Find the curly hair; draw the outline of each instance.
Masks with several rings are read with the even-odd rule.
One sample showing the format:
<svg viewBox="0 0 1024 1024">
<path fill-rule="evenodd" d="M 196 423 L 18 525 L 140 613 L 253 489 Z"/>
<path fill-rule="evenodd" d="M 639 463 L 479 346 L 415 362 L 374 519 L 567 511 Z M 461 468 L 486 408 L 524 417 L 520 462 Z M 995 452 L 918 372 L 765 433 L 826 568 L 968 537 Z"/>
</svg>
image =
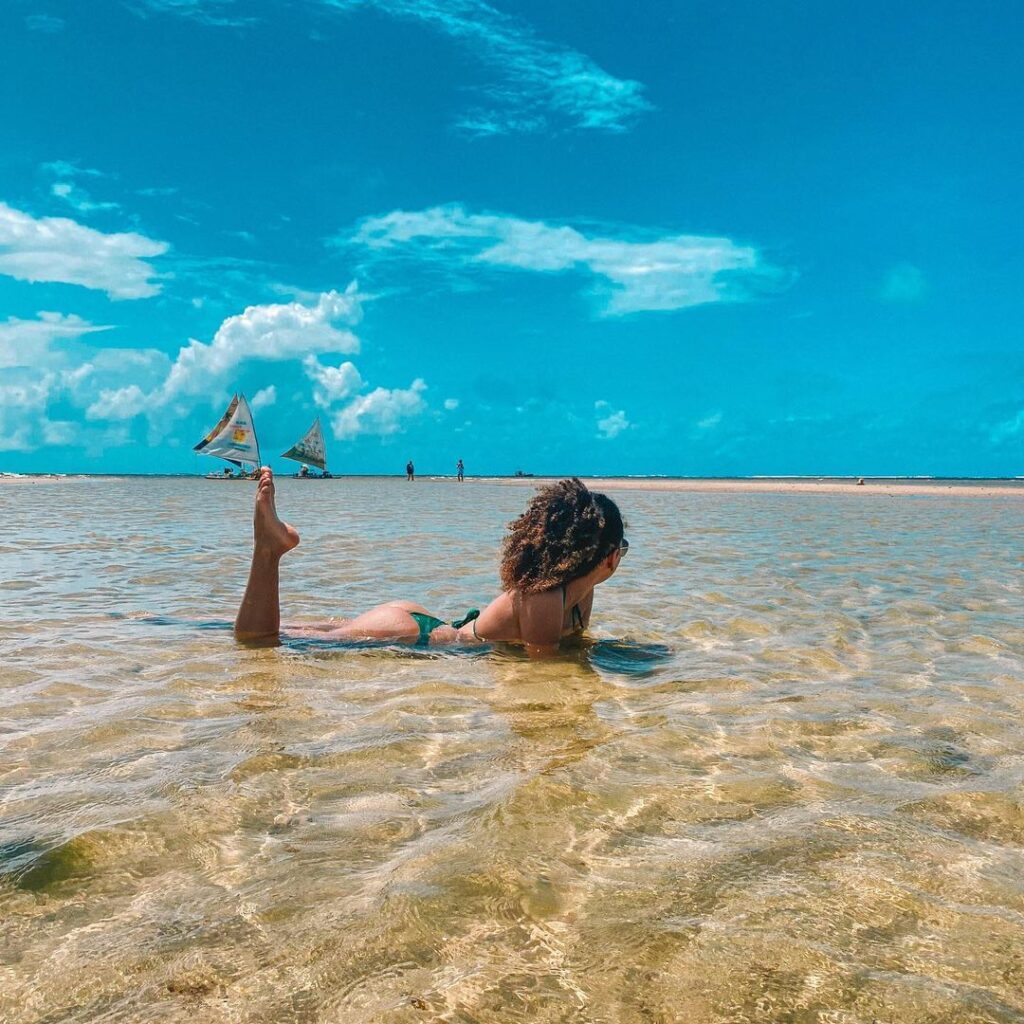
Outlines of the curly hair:
<svg viewBox="0 0 1024 1024">
<path fill-rule="evenodd" d="M 525 512 L 509 524 L 509 532 L 503 541 L 500 576 L 503 589 L 534 593 L 555 588 L 587 574 L 620 545 L 624 534 L 624 524 L 616 504 L 603 494 L 591 492 L 577 477 L 542 486 L 532 498 Z"/>
</svg>

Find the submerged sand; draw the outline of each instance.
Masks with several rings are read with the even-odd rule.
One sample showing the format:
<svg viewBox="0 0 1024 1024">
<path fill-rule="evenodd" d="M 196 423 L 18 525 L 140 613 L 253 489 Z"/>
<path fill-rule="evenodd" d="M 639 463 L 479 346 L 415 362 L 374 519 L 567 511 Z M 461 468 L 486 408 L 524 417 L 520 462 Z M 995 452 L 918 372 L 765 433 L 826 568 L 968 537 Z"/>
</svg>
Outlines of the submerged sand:
<svg viewBox="0 0 1024 1024">
<path fill-rule="evenodd" d="M 596 490 L 626 490 L 660 492 L 777 494 L 846 494 L 894 496 L 958 496 L 979 498 L 1002 497 L 1024 497 L 1024 479 L 1004 480 L 965 480 L 890 478 L 865 479 L 862 485 L 854 478 L 705 478 L 583 477 L 586 484 Z M 73 480 L 95 480 L 112 481 L 137 479 L 137 476 L 97 475 L 66 476 L 54 475 L 7 475 L 0 473 L 0 484 L 25 485 Z M 499 477 L 467 477 L 465 483 L 534 487 L 562 478 L 555 476 Z M 388 481 L 391 477 L 338 474 L 331 482 L 341 484 L 359 481 Z M 417 483 L 454 483 L 454 477 L 425 475 L 418 478 Z M 184 476 L 172 479 L 188 480 L 196 478 Z"/>
<path fill-rule="evenodd" d="M 228 629 L 249 569 L 253 488 L 181 478 L 69 479 L 0 492 L 0 1018 L 12 1024 L 315 1024 L 570 1024 L 719 1024 L 726 1022 L 1018 1024 L 1024 1019 L 1024 575 L 1019 572 L 1024 503 L 1011 498 L 866 500 L 873 492 L 788 499 L 771 493 L 672 493 L 667 487 L 757 482 L 625 481 L 613 492 L 629 522 L 630 556 L 595 597 L 591 641 L 552 661 L 525 661 L 517 651 L 346 647 L 297 640 L 277 649 L 239 646 Z M 377 478 L 313 484 L 282 478 L 277 507 L 303 534 L 281 573 L 285 615 L 303 620 L 356 613 L 383 599 L 411 598 L 450 618 L 496 593 L 499 538 L 531 490 Z"/>
</svg>

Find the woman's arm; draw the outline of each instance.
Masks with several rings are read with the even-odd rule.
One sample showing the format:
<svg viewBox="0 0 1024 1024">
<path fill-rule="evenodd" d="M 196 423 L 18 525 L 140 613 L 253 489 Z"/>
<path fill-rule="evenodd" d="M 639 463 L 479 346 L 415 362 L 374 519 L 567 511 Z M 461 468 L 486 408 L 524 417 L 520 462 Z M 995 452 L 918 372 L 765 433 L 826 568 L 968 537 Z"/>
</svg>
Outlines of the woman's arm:
<svg viewBox="0 0 1024 1024">
<path fill-rule="evenodd" d="M 589 628 L 594 596 L 594 589 L 591 589 L 584 598 L 583 597 L 578 603 L 583 630 Z"/>
</svg>

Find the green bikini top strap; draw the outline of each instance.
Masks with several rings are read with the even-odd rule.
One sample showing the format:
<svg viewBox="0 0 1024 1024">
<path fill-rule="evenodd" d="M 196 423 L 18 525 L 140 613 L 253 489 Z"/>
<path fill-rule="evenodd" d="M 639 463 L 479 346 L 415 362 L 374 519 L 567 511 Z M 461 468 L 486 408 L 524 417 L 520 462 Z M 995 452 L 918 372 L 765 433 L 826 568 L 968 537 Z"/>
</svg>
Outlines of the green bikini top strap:
<svg viewBox="0 0 1024 1024">
<path fill-rule="evenodd" d="M 450 624 L 455 628 L 458 629 L 475 620 L 479 617 L 480 613 L 479 609 L 474 608 L 469 610 L 463 618 L 454 621 Z"/>
</svg>

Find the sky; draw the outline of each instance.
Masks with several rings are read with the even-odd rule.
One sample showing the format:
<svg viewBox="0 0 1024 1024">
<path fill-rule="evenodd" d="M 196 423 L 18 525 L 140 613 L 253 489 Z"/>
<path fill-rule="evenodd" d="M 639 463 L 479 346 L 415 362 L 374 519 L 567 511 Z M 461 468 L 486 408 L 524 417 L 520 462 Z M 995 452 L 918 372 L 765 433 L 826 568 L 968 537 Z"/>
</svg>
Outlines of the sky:
<svg viewBox="0 0 1024 1024">
<path fill-rule="evenodd" d="M 278 457 L 320 416 L 335 473 L 400 473 L 411 457 L 420 473 L 450 473 L 461 456 L 469 473 L 732 475 L 1024 475 L 1023 136 L 1024 30 L 1016 4 L 662 0 L 494 0 L 7 0 L 0 9 L 0 468 L 3 472 L 209 472 L 222 464 L 191 451 L 237 390 L 250 398 L 265 463 L 290 471 Z"/>
</svg>

